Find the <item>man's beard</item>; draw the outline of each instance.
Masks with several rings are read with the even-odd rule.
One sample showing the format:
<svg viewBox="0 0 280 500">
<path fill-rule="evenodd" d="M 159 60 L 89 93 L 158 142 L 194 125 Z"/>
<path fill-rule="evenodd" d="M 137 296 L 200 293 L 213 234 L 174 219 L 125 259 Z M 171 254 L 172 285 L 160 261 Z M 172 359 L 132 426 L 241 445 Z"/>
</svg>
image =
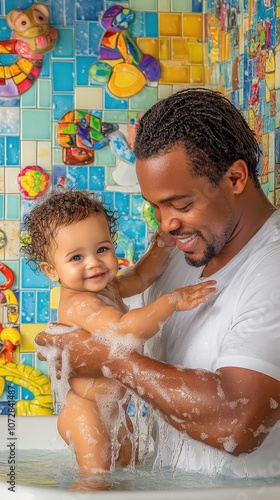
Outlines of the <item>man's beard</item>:
<svg viewBox="0 0 280 500">
<path fill-rule="evenodd" d="M 217 254 L 217 253 L 213 245 L 208 244 L 206 247 L 204 254 L 201 259 L 192 259 L 191 255 L 192 254 L 188 255 L 185 254 L 185 261 L 190 265 L 194 267 L 201 267 L 207 265 Z"/>
</svg>

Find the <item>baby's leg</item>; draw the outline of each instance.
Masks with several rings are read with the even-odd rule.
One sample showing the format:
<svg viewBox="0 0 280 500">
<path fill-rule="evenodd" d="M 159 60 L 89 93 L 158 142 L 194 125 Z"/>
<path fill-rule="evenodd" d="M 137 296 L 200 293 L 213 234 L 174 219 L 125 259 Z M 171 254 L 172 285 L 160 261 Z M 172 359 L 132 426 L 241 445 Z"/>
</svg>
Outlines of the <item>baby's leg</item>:
<svg viewBox="0 0 280 500">
<path fill-rule="evenodd" d="M 80 397 L 70 389 L 66 398 L 66 403 L 59 413 L 58 422 L 58 431 L 67 444 L 74 450 L 79 467 L 81 472 L 86 474 L 91 473 L 110 470 L 111 460 L 111 442 L 107 430 L 100 419 L 100 415 L 96 403 Z"/>
<path fill-rule="evenodd" d="M 71 378 L 70 381 L 71 388 L 67 395 L 65 406 L 61 410 L 58 419 L 58 428 L 59 432 L 65 441 L 73 447 L 80 470 L 85 474 L 102 471 L 109 471 L 112 461 L 112 441 L 114 431 L 118 434 L 116 443 L 120 442 L 118 453 L 119 456 L 117 462 L 127 466 L 130 462 L 132 446 L 129 437 L 126 432 L 126 426 L 122 424 L 117 432 L 116 425 L 118 423 L 119 411 L 119 401 L 125 396 L 125 390 L 118 382 L 100 377 L 98 380 Z"/>
</svg>

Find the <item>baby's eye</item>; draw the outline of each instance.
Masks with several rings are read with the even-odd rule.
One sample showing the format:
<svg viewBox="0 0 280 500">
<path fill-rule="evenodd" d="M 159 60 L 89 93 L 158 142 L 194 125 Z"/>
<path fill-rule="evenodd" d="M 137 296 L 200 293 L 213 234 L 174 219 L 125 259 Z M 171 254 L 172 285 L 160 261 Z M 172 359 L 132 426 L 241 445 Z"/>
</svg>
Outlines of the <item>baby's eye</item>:
<svg viewBox="0 0 280 500">
<path fill-rule="evenodd" d="M 71 261 L 78 261 L 82 259 L 82 256 L 80 255 L 74 255 L 71 259 Z"/>
<path fill-rule="evenodd" d="M 100 247 L 97 251 L 97 253 L 103 253 L 107 251 L 109 249 L 106 247 Z"/>
</svg>

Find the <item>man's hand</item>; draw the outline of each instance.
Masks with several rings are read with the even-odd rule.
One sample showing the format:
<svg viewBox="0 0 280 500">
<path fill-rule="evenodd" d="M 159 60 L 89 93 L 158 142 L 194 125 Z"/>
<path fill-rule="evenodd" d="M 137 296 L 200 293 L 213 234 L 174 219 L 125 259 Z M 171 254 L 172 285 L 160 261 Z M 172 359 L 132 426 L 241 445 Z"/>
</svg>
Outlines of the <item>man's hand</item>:
<svg viewBox="0 0 280 500">
<path fill-rule="evenodd" d="M 57 360 L 58 372 L 61 367 L 62 351 L 68 350 L 69 359 L 69 363 L 72 369 L 71 376 L 91 377 L 96 376 L 101 374 L 101 367 L 105 364 L 109 357 L 109 346 L 99 341 L 97 337 L 83 330 L 76 330 L 72 332 L 61 334 L 54 334 L 43 332 L 39 333 L 35 339 L 35 344 L 39 346 L 39 351 L 41 345 L 45 349 L 49 347 L 57 350 Z M 43 354 L 39 352 L 38 357 L 41 361 L 46 359 Z M 50 324 L 48 330 L 49 330 L 58 326 L 55 324 Z"/>
</svg>

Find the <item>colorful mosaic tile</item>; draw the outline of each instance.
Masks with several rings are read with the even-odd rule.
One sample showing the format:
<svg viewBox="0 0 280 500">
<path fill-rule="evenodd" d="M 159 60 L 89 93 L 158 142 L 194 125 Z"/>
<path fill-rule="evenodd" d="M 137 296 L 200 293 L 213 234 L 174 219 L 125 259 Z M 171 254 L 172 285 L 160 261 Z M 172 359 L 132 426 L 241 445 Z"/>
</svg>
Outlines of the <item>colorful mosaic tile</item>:
<svg viewBox="0 0 280 500">
<path fill-rule="evenodd" d="M 116 4 L 112 1 L 59 0 L 51 3 L 49 24 L 56 30 L 58 36 L 53 49 L 43 54 L 40 70 L 29 89 L 19 96 L 4 97 L 0 91 L 0 237 L 5 244 L 0 250 L 0 260 L 15 277 L 11 290 L 18 301 L 21 344 L 12 352 L 16 371 L 26 366 L 26 376 L 34 369 L 33 378 L 47 375 L 46 363 L 38 361 L 35 352 L 34 339 L 37 333 L 43 330 L 48 322 L 56 320 L 59 291 L 43 274 L 34 274 L 20 255 L 19 238 L 23 215 L 29 211 L 34 201 L 25 199 L 19 189 L 18 176 L 27 165 L 38 165 L 50 175 L 50 188 L 56 189 L 58 185 L 94 190 L 109 208 L 119 211 L 121 236 L 117 249 L 119 257 L 125 257 L 123 241 L 132 242 L 135 249 L 134 259 L 138 259 L 145 250 L 151 229 L 143 213 L 144 202 L 136 179 L 134 166 L 126 162 L 122 163 L 108 141 L 101 149 L 95 149 L 92 164 L 64 164 L 61 145 L 58 140 L 59 123 L 62 117 L 73 110 L 79 110 L 86 115 L 95 115 L 103 122 L 115 124 L 128 142 L 130 123 L 156 102 L 181 88 L 192 85 L 206 85 L 224 92 L 242 112 L 256 134 L 263 152 L 258 171 L 263 189 L 270 200 L 280 206 L 280 24 L 280 2 L 254 2 L 250 0 L 235 0 L 222 2 L 193 0 L 128 0 L 116 2 L 118 6 L 130 9 L 135 13 L 129 28 L 130 44 L 150 60 L 160 61 L 160 78 L 146 83 L 137 93 L 127 96 L 116 96 L 102 82 L 94 81 L 90 76 L 90 70 L 98 60 L 105 29 L 101 22 L 102 13 Z M 0 3 L 0 47 L 4 47 L 3 41 L 10 37 L 11 28 L 7 23 L 7 15 L 14 8 L 24 9 L 33 6 L 33 0 L 23 1 L 7 0 Z M 35 411 L 32 402 L 34 396 L 31 383 L 29 388 L 16 386 L 17 399 L 27 402 L 19 405 L 21 414 L 31 414 Z M 0 64 L 8 69 L 11 62 L 1 49 Z M 0 322 L 5 320 L 8 305 L 0 303 Z M 0 397 L 0 411 L 5 412 L 6 396 L 5 389 Z"/>
</svg>

